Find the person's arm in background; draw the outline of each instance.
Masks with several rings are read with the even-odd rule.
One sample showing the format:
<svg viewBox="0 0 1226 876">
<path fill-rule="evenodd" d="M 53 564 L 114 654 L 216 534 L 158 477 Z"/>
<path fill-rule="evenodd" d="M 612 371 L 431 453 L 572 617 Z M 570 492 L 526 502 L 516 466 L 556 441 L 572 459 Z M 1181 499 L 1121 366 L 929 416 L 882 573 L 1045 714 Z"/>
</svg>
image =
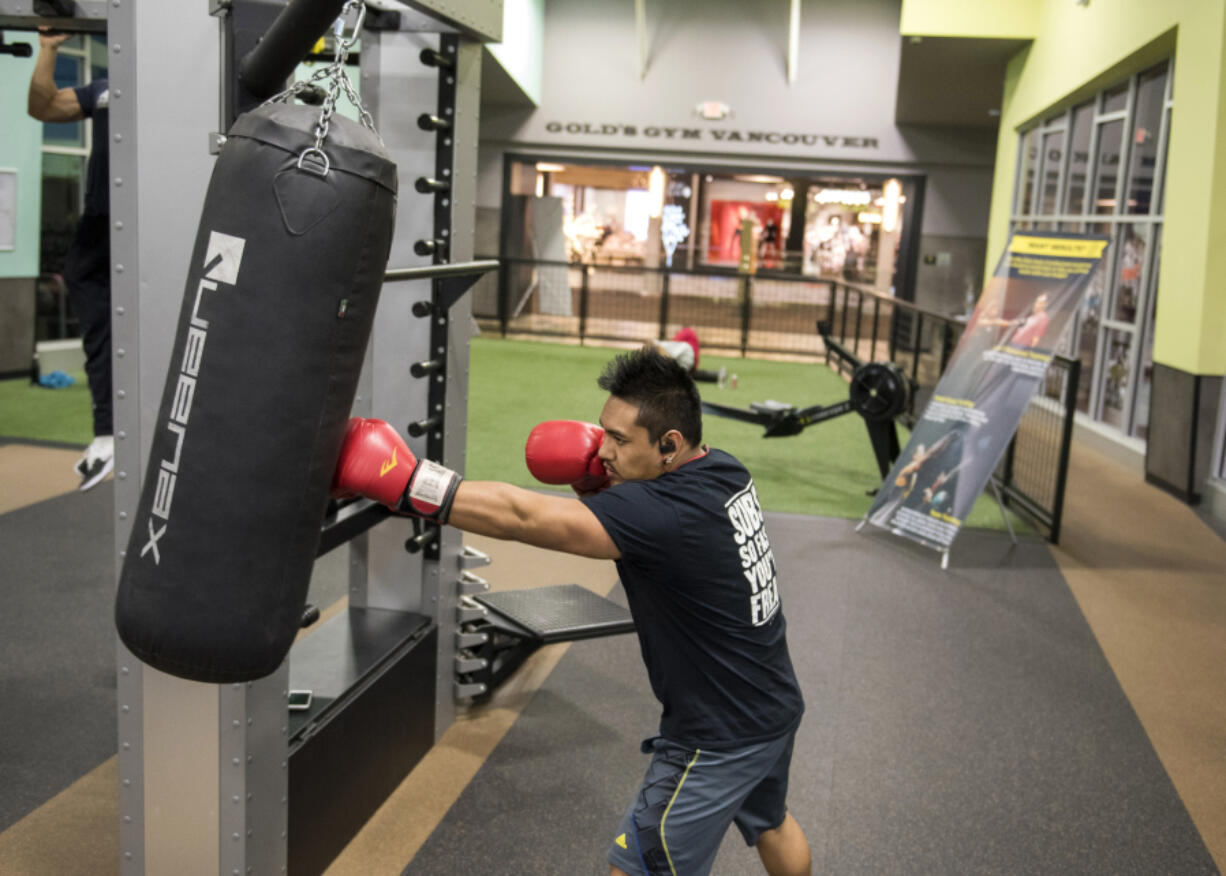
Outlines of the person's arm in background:
<svg viewBox="0 0 1226 876">
<path fill-rule="evenodd" d="M 58 47 L 72 35 L 64 33 L 51 33 L 45 29 L 40 29 L 40 51 L 36 61 L 29 88 L 27 111 L 31 117 L 44 122 L 68 122 L 80 120 L 85 116 L 74 88 L 57 88 L 54 77 Z"/>
</svg>

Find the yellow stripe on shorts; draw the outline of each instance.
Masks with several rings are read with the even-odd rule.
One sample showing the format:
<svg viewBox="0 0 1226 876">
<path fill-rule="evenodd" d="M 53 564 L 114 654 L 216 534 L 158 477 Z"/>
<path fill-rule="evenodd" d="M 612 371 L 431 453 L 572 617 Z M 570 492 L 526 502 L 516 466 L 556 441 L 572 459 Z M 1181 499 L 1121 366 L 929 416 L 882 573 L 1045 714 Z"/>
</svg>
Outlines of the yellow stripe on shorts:
<svg viewBox="0 0 1226 876">
<path fill-rule="evenodd" d="M 661 819 L 660 828 L 660 837 L 670 869 L 670 873 L 677 876 L 677 872 L 668 849 L 665 833 L 665 826 L 667 818 L 672 806 L 681 790 L 688 775 L 700 755 L 701 749 L 696 749 L 694 756 L 688 764 Z"/>
</svg>

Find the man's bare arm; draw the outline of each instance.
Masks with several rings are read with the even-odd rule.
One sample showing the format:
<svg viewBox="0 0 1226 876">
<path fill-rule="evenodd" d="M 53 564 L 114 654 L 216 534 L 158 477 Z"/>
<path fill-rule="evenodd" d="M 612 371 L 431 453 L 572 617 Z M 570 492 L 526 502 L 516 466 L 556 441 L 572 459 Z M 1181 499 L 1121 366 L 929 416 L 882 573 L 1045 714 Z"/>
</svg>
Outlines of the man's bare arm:
<svg viewBox="0 0 1226 876">
<path fill-rule="evenodd" d="M 465 481 L 459 485 L 447 522 L 464 531 L 496 538 L 519 541 L 532 545 L 598 559 L 618 559 L 620 553 L 601 523 L 585 504 L 573 498 L 542 494 L 499 482 Z"/>
<path fill-rule="evenodd" d="M 54 79 L 55 64 L 59 45 L 68 38 L 69 34 L 51 34 L 40 31 L 40 49 L 31 78 L 28 95 L 27 111 L 31 117 L 44 122 L 70 122 L 82 119 L 84 114 L 74 88 L 58 88 Z"/>
</svg>

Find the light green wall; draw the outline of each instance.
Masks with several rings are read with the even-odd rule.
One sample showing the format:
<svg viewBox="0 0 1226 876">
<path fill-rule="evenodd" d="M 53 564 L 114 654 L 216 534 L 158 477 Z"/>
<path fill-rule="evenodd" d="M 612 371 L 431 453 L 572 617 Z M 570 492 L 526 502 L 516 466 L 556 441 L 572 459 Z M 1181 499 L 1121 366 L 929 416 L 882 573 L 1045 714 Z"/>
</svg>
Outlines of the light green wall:
<svg viewBox="0 0 1226 876">
<path fill-rule="evenodd" d="M 0 278 L 20 278 L 35 277 L 39 272 L 41 197 L 41 154 L 42 124 L 26 115 L 28 84 L 34 65 L 34 57 L 18 58 L 6 55 L 0 57 L 0 169 L 17 169 L 17 229 L 15 250 L 0 252 Z M 9 41 L 31 41 L 26 34 L 12 34 Z"/>
<path fill-rule="evenodd" d="M 1014 39 L 1027 39 L 1035 36 L 1042 4 L 1039 0 L 903 0 L 900 31 L 904 35 Z"/>
<path fill-rule="evenodd" d="M 544 0 L 504 0 L 502 42 L 487 46 L 490 52 L 529 98 L 537 105 L 541 103 L 542 83 L 542 66 L 544 27 Z"/>
<path fill-rule="evenodd" d="M 1162 263 L 1160 267 L 1154 360 L 1192 373 L 1222 375 L 1226 365 L 1226 145 L 1226 0 L 1090 0 L 1085 5 L 1059 0 L 904 0 L 899 30 L 906 35 L 1033 38 L 1033 43 L 1012 58 L 1006 74 L 989 231 L 989 267 L 1002 249 L 1007 235 L 1020 127 L 1083 98 L 1173 53 L 1175 57 L 1174 110 L 1167 166 Z"/>
<path fill-rule="evenodd" d="M 300 64 L 296 67 L 291 82 L 301 82 L 308 81 L 317 72 L 329 64 L 324 61 L 316 61 Z M 360 121 L 360 115 L 358 110 L 349 99 L 343 87 L 339 92 L 335 112 L 353 121 Z M 354 91 L 361 100 L 361 77 L 359 67 L 355 64 L 350 63 L 346 65 L 346 70 Z M 318 84 L 326 90 L 330 87 L 330 83 L 326 81 Z M 353 51 L 360 51 L 360 41 Z"/>
<path fill-rule="evenodd" d="M 1192 373 L 1222 375 L 1226 368 L 1226 187 L 1226 0 L 1091 0 L 1085 7 L 1066 0 L 1035 0 L 1040 9 L 1034 42 L 1011 60 L 1007 72 L 989 228 L 989 265 L 1001 253 L 1007 234 L 1020 127 L 1151 64 L 1174 49 L 1174 109 L 1167 165 L 1163 245 L 1154 346 L 1155 361 Z"/>
</svg>

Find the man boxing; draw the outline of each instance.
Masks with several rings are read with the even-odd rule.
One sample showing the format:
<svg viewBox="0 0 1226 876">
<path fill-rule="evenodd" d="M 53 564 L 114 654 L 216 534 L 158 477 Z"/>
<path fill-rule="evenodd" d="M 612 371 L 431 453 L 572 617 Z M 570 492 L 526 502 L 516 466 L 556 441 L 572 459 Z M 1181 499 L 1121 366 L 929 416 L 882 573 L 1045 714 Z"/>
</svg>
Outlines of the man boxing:
<svg viewBox="0 0 1226 876">
<path fill-rule="evenodd" d="M 398 434 L 382 420 L 351 420 L 334 479 L 334 495 L 368 495 L 400 512 L 448 523 L 462 530 L 616 562 L 635 623 L 652 688 L 663 707 L 658 733 L 641 746 L 652 758 L 641 787 L 625 813 L 609 853 L 610 874 L 708 873 L 728 826 L 734 822 L 772 876 L 808 874 L 812 863 L 807 839 L 786 807 L 788 770 L 804 702 L 790 661 L 774 563 L 752 479 L 742 465 L 727 453 L 703 446 L 700 400 L 692 380 L 677 362 L 649 346 L 613 359 L 597 382 L 609 393 L 598 426 L 570 421 L 544 423 L 534 429 L 527 450 L 530 470 L 547 481 L 573 483 L 581 499 L 547 495 L 496 482 L 474 482 L 430 461 L 417 461 Z"/>
</svg>

